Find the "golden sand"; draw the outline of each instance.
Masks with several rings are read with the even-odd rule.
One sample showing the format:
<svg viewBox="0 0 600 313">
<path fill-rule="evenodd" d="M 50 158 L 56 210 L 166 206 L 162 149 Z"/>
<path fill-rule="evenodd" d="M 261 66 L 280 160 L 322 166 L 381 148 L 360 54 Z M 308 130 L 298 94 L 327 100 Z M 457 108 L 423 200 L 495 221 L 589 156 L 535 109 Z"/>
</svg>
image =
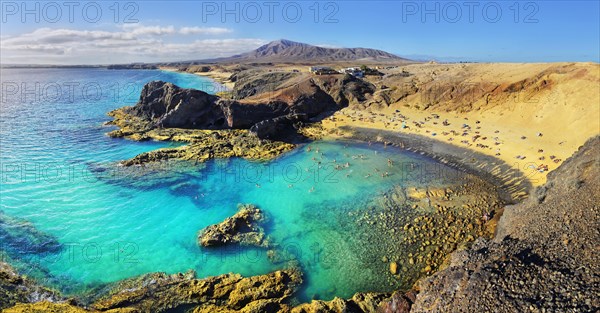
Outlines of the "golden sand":
<svg viewBox="0 0 600 313">
<path fill-rule="evenodd" d="M 467 108 L 458 106 L 455 102 L 449 101 L 422 109 L 423 98 L 416 95 L 377 109 L 345 108 L 322 122 L 326 129 L 335 130 L 342 126 L 354 126 L 418 134 L 493 156 L 524 172 L 534 186 L 545 183 L 547 173 L 556 168 L 571 155 L 589 138 L 600 133 L 600 65 L 593 63 L 551 64 L 496 64 L 410 65 L 403 68 L 420 79 L 435 72 L 434 80 L 442 84 L 452 81 L 453 76 L 463 75 L 465 80 L 477 81 L 504 86 L 531 81 L 540 81 L 549 88 L 541 88 L 540 83 L 529 85 L 512 97 L 496 96 L 497 101 L 478 99 Z M 403 120 L 407 127 L 403 128 Z"/>
</svg>

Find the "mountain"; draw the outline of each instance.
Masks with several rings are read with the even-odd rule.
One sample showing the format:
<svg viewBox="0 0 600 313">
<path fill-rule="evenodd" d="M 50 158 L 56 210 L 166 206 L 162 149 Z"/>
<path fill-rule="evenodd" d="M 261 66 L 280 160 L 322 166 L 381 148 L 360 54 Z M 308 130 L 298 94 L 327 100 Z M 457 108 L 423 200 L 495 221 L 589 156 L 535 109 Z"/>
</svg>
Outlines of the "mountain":
<svg viewBox="0 0 600 313">
<path fill-rule="evenodd" d="M 226 63 L 232 63 L 236 62 L 245 63 L 251 62 L 264 63 L 272 62 L 287 63 L 311 63 L 309 62 L 324 63 L 353 61 L 374 62 L 409 62 L 409 60 L 384 51 L 374 49 L 362 48 L 327 48 L 282 39 L 269 43 L 249 52 L 229 57 L 212 60 L 213 62 Z"/>
</svg>

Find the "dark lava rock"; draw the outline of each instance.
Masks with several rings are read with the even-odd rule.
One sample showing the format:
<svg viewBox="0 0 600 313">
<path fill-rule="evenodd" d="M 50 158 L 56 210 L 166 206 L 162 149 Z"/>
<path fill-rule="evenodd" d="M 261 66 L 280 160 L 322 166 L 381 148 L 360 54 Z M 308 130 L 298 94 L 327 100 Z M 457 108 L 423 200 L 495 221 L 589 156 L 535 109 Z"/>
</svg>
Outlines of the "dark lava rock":
<svg viewBox="0 0 600 313">
<path fill-rule="evenodd" d="M 297 73 L 285 72 L 264 72 L 253 70 L 246 70 L 248 71 L 243 71 L 233 74 L 230 79 L 236 83 L 235 87 L 232 92 L 233 98 L 239 100 L 258 94 L 268 92 L 272 92 L 278 89 L 279 85 L 283 82 L 298 75 Z"/>
<path fill-rule="evenodd" d="M 367 100 L 367 97 L 371 95 L 376 91 L 376 87 L 372 84 L 354 76 L 348 74 L 344 75 L 326 75 L 313 78 L 314 83 L 333 98 L 333 99 L 339 106 L 343 107 L 361 102 Z"/>
<path fill-rule="evenodd" d="M 258 137 L 257 138 L 284 141 L 293 140 L 298 137 L 297 131 L 299 123 L 307 122 L 309 118 L 304 114 L 291 114 L 282 116 L 267 120 L 257 123 L 250 128 L 250 132 Z"/>
<path fill-rule="evenodd" d="M 248 129 L 255 124 L 264 120 L 271 119 L 280 116 L 289 114 L 290 110 L 288 104 L 278 101 L 271 101 L 267 103 L 249 104 L 244 104 L 237 101 L 229 100 L 220 100 L 219 103 L 224 114 L 227 127 L 237 129 Z"/>
<path fill-rule="evenodd" d="M 158 127 L 177 128 L 220 129 L 225 127 L 225 119 L 221 107 L 216 104 L 218 97 L 206 93 L 195 89 L 183 89 L 171 83 L 160 81 L 154 81 L 145 85 L 141 93 L 140 99 L 136 105 L 128 110 L 126 113 L 130 114 L 153 121 Z"/>
<path fill-rule="evenodd" d="M 279 90 L 277 94 L 263 93 L 260 98 L 250 102 L 241 102 L 234 100 L 225 100 L 198 90 L 181 88 L 170 83 L 159 81 L 150 82 L 144 86 L 138 103 L 134 106 L 123 111 L 127 115 L 131 115 L 152 123 L 153 127 L 200 129 L 248 129 L 260 122 L 291 114 L 304 115 L 311 118 L 327 113 L 331 113 L 343 107 L 348 101 L 347 97 L 356 98 L 364 97 L 358 94 L 366 88 L 352 79 L 334 80 L 339 86 L 327 86 L 335 94 L 339 102 L 312 80 L 305 80 L 296 85 Z M 320 84 L 328 85 L 327 81 Z"/>
</svg>

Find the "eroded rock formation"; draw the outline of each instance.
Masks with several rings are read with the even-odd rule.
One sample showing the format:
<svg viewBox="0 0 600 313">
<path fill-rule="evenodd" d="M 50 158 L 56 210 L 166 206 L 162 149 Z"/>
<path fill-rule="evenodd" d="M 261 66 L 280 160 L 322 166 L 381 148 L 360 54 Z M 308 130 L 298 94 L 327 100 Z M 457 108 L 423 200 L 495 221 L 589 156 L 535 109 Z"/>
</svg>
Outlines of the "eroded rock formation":
<svg viewBox="0 0 600 313">
<path fill-rule="evenodd" d="M 301 273 L 295 269 L 288 269 L 264 275 L 249 277 L 243 277 L 238 274 L 228 274 L 196 280 L 194 272 L 182 273 L 171 275 L 163 273 L 153 273 L 119 282 L 106 296 L 86 307 L 78 304 L 74 301 L 57 302 L 52 298 L 43 299 L 17 298 L 16 301 L 22 302 L 13 307 L 8 308 L 2 312 L 156 312 L 257 312 L 272 312 L 289 311 L 290 307 L 286 302 L 302 282 Z M 13 305 L 15 301 L 6 303 Z"/>
<path fill-rule="evenodd" d="M 134 107 L 129 108 L 124 112 L 151 121 L 158 127 L 175 128 L 220 129 L 225 126 L 225 122 L 222 110 L 216 103 L 217 97 L 195 89 L 183 89 L 171 83 L 159 81 L 152 81 L 144 86 L 141 93 L 139 101 Z"/>
</svg>

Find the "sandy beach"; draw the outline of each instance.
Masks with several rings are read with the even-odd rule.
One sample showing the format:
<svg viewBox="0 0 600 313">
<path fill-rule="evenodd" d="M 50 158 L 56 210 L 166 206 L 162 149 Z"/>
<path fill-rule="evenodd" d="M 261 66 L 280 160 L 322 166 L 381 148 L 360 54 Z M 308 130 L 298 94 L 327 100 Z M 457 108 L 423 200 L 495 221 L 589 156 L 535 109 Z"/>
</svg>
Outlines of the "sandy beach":
<svg viewBox="0 0 600 313">
<path fill-rule="evenodd" d="M 220 90 L 222 91 L 231 90 L 235 87 L 235 83 L 230 81 L 229 78 L 231 74 L 230 72 L 213 70 L 209 72 L 199 72 L 195 71 L 190 73 L 197 75 L 210 78 L 212 79 L 221 85 L 225 87 L 226 90 Z M 160 67 L 160 69 L 166 71 L 179 72 L 183 72 L 179 68 L 173 67 Z"/>
<path fill-rule="evenodd" d="M 357 127 L 423 136 L 493 157 L 518 170 L 536 187 L 546 182 L 546 174 L 555 169 L 570 156 L 589 138 L 600 133 L 600 92 L 597 87 L 600 82 L 600 67 L 596 64 L 477 64 L 466 66 L 468 70 L 459 70 L 460 65 L 423 65 L 405 66 L 406 70 L 419 76 L 448 72 L 445 76 L 437 74 L 436 79 L 441 84 L 453 84 L 449 77 L 465 72 L 486 82 L 508 85 L 528 81 L 538 73 L 548 72 L 542 79 L 550 84 L 549 88 L 527 87 L 510 100 L 497 95 L 498 101 L 494 102 L 484 98 L 462 107 L 452 107 L 457 101 L 449 101 L 423 109 L 423 96 L 416 94 L 379 109 L 346 108 L 323 120 L 324 128 L 337 135 L 341 127 Z M 567 75 L 560 72 L 569 69 L 573 74 Z"/>
<path fill-rule="evenodd" d="M 208 72 L 194 72 L 196 75 L 208 77 L 216 81 L 227 88 L 228 90 L 232 90 L 234 88 L 235 84 L 235 83 L 230 81 L 229 78 L 231 74 L 232 73 L 221 71 L 212 71 Z"/>
</svg>

